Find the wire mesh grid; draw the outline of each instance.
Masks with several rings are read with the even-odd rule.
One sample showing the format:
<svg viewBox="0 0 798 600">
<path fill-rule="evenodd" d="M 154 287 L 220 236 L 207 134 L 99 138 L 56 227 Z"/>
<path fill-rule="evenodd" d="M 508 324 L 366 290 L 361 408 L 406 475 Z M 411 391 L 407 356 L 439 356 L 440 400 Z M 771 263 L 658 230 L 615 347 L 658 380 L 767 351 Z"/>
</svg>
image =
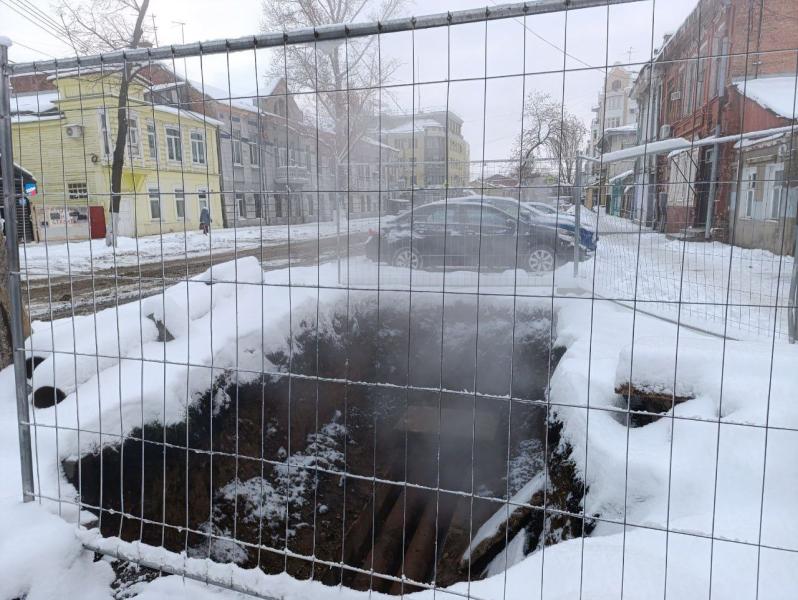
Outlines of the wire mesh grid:
<svg viewBox="0 0 798 600">
<path fill-rule="evenodd" d="M 792 326 L 796 197 L 792 161 L 798 42 L 703 44 L 710 1 L 701 1 L 675 37 L 658 47 L 663 2 L 537 2 L 436 16 L 9 67 L 10 115 L 4 120 L 3 173 L 20 172 L 19 193 L 5 192 L 10 249 L 17 251 L 13 205 L 27 206 L 35 241 L 22 240 L 9 277 L 21 286 L 15 349 L 20 428 L 34 439 L 22 452 L 24 493 L 77 524 L 86 547 L 158 573 L 172 573 L 267 598 L 278 594 L 270 574 L 288 573 L 299 591 L 307 582 L 402 595 L 424 591 L 472 598 L 541 597 L 775 597 L 794 586 L 797 523 L 791 505 L 798 482 L 792 461 L 798 442 Z M 738 138 L 711 146 L 717 162 L 696 144 L 711 79 L 743 108 L 727 114 L 722 134 Z M 633 79 L 639 124 L 615 142 L 608 116 L 618 69 Z M 562 146 L 569 118 L 598 91 L 597 131 L 568 155 Z M 620 32 L 628 21 L 650 33 L 645 61 L 615 63 Z M 559 146 L 529 147 L 540 131 L 540 91 L 550 97 Z M 660 150 L 661 123 L 677 117 L 688 148 L 667 155 Z M 114 151 L 123 119 L 127 127 L 120 187 L 113 189 Z M 749 33 L 760 13 L 754 4 L 744 4 Z M 587 31 L 599 41 L 588 52 L 575 41 Z M 633 147 L 639 154 L 615 161 L 611 152 Z M 759 70 L 781 87 L 770 97 Z M 774 113 L 764 122 L 752 100 Z"/>
</svg>

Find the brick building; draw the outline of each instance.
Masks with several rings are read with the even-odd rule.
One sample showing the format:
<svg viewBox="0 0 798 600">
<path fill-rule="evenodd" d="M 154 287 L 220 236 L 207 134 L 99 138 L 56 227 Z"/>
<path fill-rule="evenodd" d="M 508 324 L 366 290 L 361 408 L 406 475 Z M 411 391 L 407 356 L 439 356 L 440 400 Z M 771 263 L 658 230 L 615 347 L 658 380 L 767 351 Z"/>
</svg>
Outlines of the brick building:
<svg viewBox="0 0 798 600">
<path fill-rule="evenodd" d="M 717 136 L 726 136 L 769 128 L 785 122 L 785 117 L 773 114 L 740 97 L 745 88 L 741 82 L 778 76 L 795 77 L 798 45 L 798 3 L 793 0 L 700 0 L 692 12 L 673 35 L 666 37 L 653 62 L 653 68 L 644 69 L 638 77 L 646 77 L 646 83 L 633 88 L 637 103 L 646 113 L 644 129 L 639 135 L 642 142 L 677 137 L 694 140 Z M 665 230 L 687 237 L 729 239 L 733 214 L 730 210 L 737 179 L 736 159 L 738 155 L 733 142 L 700 147 L 658 159 L 656 163 L 656 187 L 650 191 L 666 209 Z M 650 179 L 644 175 L 639 181 Z"/>
</svg>

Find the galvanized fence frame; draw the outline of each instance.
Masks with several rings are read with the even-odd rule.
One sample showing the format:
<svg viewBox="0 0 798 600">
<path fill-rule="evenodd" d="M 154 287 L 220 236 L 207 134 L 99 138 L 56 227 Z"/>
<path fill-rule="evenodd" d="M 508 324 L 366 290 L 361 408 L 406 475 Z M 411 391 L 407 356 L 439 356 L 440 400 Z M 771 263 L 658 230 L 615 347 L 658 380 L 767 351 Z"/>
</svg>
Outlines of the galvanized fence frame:
<svg viewBox="0 0 798 600">
<path fill-rule="evenodd" d="M 388 33 L 450 26 L 469 23 L 486 23 L 491 20 L 515 18 L 544 13 L 629 3 L 637 0 L 541 0 L 474 10 L 459 11 L 436 15 L 364 24 L 336 25 L 290 32 L 259 35 L 231 40 L 222 40 L 159 48 L 127 50 L 100 55 L 11 65 L 8 61 L 6 44 L 0 39 L 0 150 L 3 174 L 14 173 L 14 167 L 11 126 L 10 79 L 12 75 L 78 68 L 104 67 L 137 61 L 148 62 L 206 55 L 333 40 L 341 40 Z M 34 501 L 37 496 L 34 477 L 34 459 L 31 438 L 31 420 L 27 385 L 22 292 L 22 271 L 20 265 L 15 206 L 17 201 L 14 186 L 5 185 L 3 192 L 8 235 L 6 239 L 9 267 L 8 289 L 13 309 L 14 364 L 19 431 L 20 455 L 24 501 Z M 182 575 L 249 594 L 250 588 L 238 582 L 201 574 L 119 551 L 107 544 L 88 542 L 87 546 L 99 552 L 158 570 Z M 603 160 L 579 156 L 577 163 L 577 179 L 574 186 L 576 233 L 580 229 L 582 205 L 581 199 L 584 186 L 582 162 Z M 788 305 L 791 333 L 795 326 L 795 282 L 793 278 L 789 294 L 792 303 Z M 573 272 L 575 277 L 580 277 L 580 246 L 577 242 L 574 246 Z M 390 579 L 366 569 L 360 574 Z M 679 301 L 677 321 L 680 325 L 682 307 Z M 414 581 L 411 585 L 437 589 Z M 446 592 L 473 598 L 469 593 Z M 427 490 L 441 492 L 441 488 L 432 486 Z M 337 251 L 339 260 L 342 256 L 340 245 Z M 504 295 L 515 298 L 515 291 Z M 636 294 L 637 278 L 632 282 Z M 635 304 L 635 310 L 646 312 Z M 746 135 L 733 136 L 742 140 Z M 286 561 L 291 557 L 286 549 Z M 774 308 L 780 305 L 777 297 Z M 340 568 L 352 568 L 342 564 Z M 405 584 L 401 578 L 396 582 Z M 308 558 L 298 555 L 294 558 Z"/>
</svg>

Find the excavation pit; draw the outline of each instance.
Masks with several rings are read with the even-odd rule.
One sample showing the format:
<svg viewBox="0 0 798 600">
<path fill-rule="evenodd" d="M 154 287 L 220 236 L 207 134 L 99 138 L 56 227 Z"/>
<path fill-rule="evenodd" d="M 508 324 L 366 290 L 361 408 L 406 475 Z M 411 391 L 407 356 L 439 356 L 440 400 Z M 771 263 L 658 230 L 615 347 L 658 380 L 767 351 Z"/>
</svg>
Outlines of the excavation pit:
<svg viewBox="0 0 798 600">
<path fill-rule="evenodd" d="M 555 326 L 550 306 L 534 301 L 474 298 L 441 301 L 384 301 L 365 301 L 319 309 L 318 327 L 312 311 L 294 327 L 292 341 L 278 340 L 263 360 L 277 371 L 239 377 L 228 371 L 215 379 L 212 389 L 192 403 L 184 422 L 163 426 L 155 422 L 133 432 L 124 442 L 64 463 L 64 472 L 94 514 L 101 533 L 255 569 L 352 587 L 401 594 L 421 589 L 410 582 L 442 585 L 483 577 L 490 561 L 504 549 L 500 540 L 469 561 L 463 556 L 480 527 L 549 462 L 553 484 L 548 500 L 577 503 L 557 508 L 576 510 L 583 490 L 559 452 L 545 400 L 549 378 L 562 352 L 551 345 Z M 546 537 L 543 514 L 529 509 L 514 526 L 513 535 L 526 528 L 530 552 Z M 559 538 L 584 534 L 583 522 L 559 524 Z"/>
</svg>

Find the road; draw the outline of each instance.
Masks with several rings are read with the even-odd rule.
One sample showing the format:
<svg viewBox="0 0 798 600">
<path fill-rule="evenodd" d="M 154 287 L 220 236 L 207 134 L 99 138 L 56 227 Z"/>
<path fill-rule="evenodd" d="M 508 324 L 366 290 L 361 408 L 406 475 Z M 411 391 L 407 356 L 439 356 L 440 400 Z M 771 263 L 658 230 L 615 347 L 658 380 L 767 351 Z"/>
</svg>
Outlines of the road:
<svg viewBox="0 0 798 600">
<path fill-rule="evenodd" d="M 211 265 L 249 256 L 257 257 L 265 270 L 279 269 L 288 266 L 306 266 L 336 259 L 336 237 L 325 237 L 318 240 L 291 241 L 289 261 L 289 243 L 282 243 L 236 251 L 228 251 L 188 258 L 178 258 L 156 263 L 96 270 L 89 274 L 36 279 L 23 282 L 23 299 L 27 306 L 31 320 L 50 320 L 74 315 L 89 314 L 102 309 L 150 296 L 173 284 L 207 270 Z M 367 233 L 352 233 L 349 237 L 349 256 L 362 254 Z M 347 254 L 346 239 L 341 242 L 342 253 Z"/>
</svg>

